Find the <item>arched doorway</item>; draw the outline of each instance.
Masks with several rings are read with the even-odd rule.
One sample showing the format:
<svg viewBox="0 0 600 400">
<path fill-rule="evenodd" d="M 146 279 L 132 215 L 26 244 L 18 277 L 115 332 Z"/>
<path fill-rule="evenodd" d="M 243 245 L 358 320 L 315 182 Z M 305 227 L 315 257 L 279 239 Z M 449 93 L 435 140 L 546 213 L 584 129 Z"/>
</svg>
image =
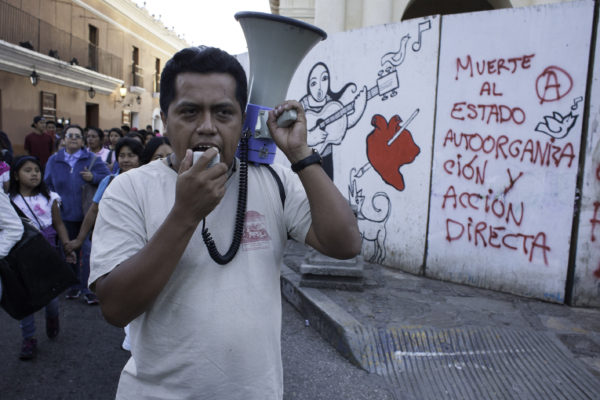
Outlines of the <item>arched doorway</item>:
<svg viewBox="0 0 600 400">
<path fill-rule="evenodd" d="M 443 0 L 410 0 L 402 16 L 401 20 L 411 19 L 426 16 L 439 14 L 443 15 L 470 12 L 490 10 L 504 8 L 513 8 L 509 0 L 457 0 L 453 1 Z"/>
<path fill-rule="evenodd" d="M 152 117 L 152 129 L 154 130 L 158 130 L 161 135 L 163 135 L 164 134 L 163 130 L 164 131 L 161 117 L 160 116 L 160 108 L 156 108 L 153 110 Z"/>
</svg>

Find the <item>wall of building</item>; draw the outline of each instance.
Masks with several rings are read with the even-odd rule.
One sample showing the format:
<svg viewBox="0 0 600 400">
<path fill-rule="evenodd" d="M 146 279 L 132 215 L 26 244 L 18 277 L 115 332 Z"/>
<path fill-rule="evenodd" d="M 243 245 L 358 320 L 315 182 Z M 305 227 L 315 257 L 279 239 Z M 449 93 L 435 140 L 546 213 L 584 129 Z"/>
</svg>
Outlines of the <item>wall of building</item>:
<svg viewBox="0 0 600 400">
<path fill-rule="evenodd" d="M 573 272 L 591 284 L 575 294 L 583 305 L 597 303 L 600 281 L 583 257 L 578 265 L 571 257 L 575 242 L 572 237 L 578 165 L 585 157 L 579 154 L 586 124 L 584 115 L 594 2 L 587 0 L 541 6 L 425 18 L 334 34 L 316 46 L 304 59 L 290 83 L 288 97 L 302 100 L 307 110 L 310 143 L 324 155 L 332 150 L 334 183 L 357 209 L 365 259 L 414 273 L 557 302 L 565 302 L 568 275 Z M 589 225 L 578 242 L 590 244 Z M 586 165 L 585 169 L 594 184 L 593 166 Z M 589 194 L 598 203 L 597 188 Z"/>
<path fill-rule="evenodd" d="M 584 160 L 580 180 L 581 188 L 580 193 L 581 197 L 580 212 L 576 227 L 577 244 L 576 249 L 576 268 L 573 272 L 573 305 L 593 305 L 600 308 L 600 43 L 597 39 L 594 51 L 596 55 L 592 69 L 592 75 L 589 99 L 589 117 L 587 123 L 587 132 L 584 143 Z M 598 26 L 595 26 L 596 38 L 598 38 Z"/>
<path fill-rule="evenodd" d="M 87 47 L 90 24 L 98 29 L 98 46 L 101 62 L 111 62 L 113 58 L 119 62 L 113 76 L 121 80 L 129 90 L 126 98 L 122 100 L 118 93 L 119 85 L 109 94 L 98 93 L 91 99 L 86 90 L 64 86 L 46 81 L 42 75 L 38 86 L 31 86 L 28 77 L 0 70 L 0 87 L 2 111 L 1 129 L 7 132 L 17 153 L 22 153 L 24 138 L 29 132 L 32 117 L 41 113 L 41 91 L 57 94 L 57 117 L 68 117 L 74 123 L 86 125 L 86 105 L 98 105 L 99 127 L 105 129 L 121 125 L 124 111 L 136 116 L 134 126 L 142 128 L 149 124 L 162 129 L 161 123 L 157 124 L 156 116 L 159 108 L 158 94 L 154 91 L 155 67 L 156 59 L 160 60 L 160 70 L 173 54 L 187 44 L 150 17 L 147 12 L 128 0 L 75 0 L 71 1 L 49 0 L 8 0 L 7 3 L 52 27 L 60 29 L 61 38 L 54 37 L 46 38 L 42 29 L 41 37 L 32 38 L 40 47 L 35 50 L 47 55 L 46 47 L 59 48 L 59 57 L 67 64 L 70 60 L 66 54 L 70 49 L 63 50 L 60 46 L 64 37 L 72 36 L 76 42 L 81 43 L 83 58 L 87 60 Z M 132 74 L 132 55 L 133 45 L 139 49 L 139 65 L 142 69 L 143 85 L 134 86 Z"/>
</svg>

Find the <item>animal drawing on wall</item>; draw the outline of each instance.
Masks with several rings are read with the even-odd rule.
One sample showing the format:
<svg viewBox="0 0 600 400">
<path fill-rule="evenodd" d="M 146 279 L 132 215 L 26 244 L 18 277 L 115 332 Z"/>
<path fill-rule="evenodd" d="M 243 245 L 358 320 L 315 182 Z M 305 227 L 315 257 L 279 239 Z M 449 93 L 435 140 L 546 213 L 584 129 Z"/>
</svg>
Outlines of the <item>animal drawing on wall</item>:
<svg viewBox="0 0 600 400">
<path fill-rule="evenodd" d="M 580 96 L 575 99 L 573 104 L 569 113 L 563 115 L 556 111 L 553 112 L 551 116 L 547 115 L 543 117 L 544 121 L 537 124 L 535 131 L 543 133 L 557 139 L 561 139 L 567 136 L 575 124 L 579 114 L 576 112 L 579 104 L 584 98 Z"/>
<path fill-rule="evenodd" d="M 363 175 L 357 177 L 357 171 L 353 168 L 350 173 L 349 198 L 351 206 L 356 213 L 358 226 L 363 242 L 363 254 L 368 255 L 364 258 L 373 263 L 381 264 L 385 261 L 386 253 L 385 241 L 386 239 L 386 224 L 391 213 L 391 202 L 387 193 L 381 191 L 376 193 L 371 196 L 369 201 L 365 204 L 366 197 L 363 193 L 363 189 L 359 189 L 357 185 L 357 179 Z M 365 246 L 373 248 L 365 252 Z"/>
</svg>

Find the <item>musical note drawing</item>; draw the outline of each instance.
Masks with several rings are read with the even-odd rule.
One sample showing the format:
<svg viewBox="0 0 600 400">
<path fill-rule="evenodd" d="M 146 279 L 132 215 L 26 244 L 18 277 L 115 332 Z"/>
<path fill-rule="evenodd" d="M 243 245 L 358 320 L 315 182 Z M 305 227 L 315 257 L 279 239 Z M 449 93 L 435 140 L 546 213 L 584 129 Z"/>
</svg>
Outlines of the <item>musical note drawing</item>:
<svg viewBox="0 0 600 400">
<path fill-rule="evenodd" d="M 427 20 L 420 23 L 419 22 L 418 29 L 418 39 L 412 44 L 412 48 L 414 52 L 416 52 L 420 51 L 422 43 L 422 33 L 430 29 L 431 29 L 431 20 Z"/>
</svg>

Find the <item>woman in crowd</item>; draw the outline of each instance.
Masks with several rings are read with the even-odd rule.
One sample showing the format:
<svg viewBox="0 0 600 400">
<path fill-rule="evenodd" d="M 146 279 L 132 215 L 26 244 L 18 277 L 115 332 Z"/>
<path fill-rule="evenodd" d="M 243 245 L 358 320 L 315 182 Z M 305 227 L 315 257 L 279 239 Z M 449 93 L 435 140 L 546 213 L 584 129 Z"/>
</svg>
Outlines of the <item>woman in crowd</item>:
<svg viewBox="0 0 600 400">
<path fill-rule="evenodd" d="M 59 209 L 60 197 L 57 193 L 50 191 L 42 180 L 41 165 L 39 160 L 32 156 L 22 156 L 14 160 L 10 176 L 10 197 L 13 202 L 39 229 L 47 241 L 60 253 L 60 248 L 57 237 L 63 245 L 68 242 L 68 236 L 66 228 L 61 218 Z M 20 321 L 23 340 L 20 355 L 21 360 L 26 360 L 34 358 L 37 350 L 37 342 L 35 338 L 35 324 L 34 313 Z M 54 298 L 45 308 L 46 324 L 46 334 L 51 340 L 59 334 L 59 325 L 58 298 Z M 69 260 L 75 263 L 75 256 L 74 252 L 69 252 Z"/>
<path fill-rule="evenodd" d="M 52 155 L 47 163 L 44 176 L 44 180 L 50 190 L 58 193 L 62 200 L 61 215 L 67 230 L 69 238 L 74 239 L 79 232 L 84 216 L 82 204 L 82 186 L 86 184 L 97 186 L 103 178 L 110 174 L 105 162 L 83 147 L 83 129 L 77 125 L 70 125 L 65 128 L 65 148 Z M 81 294 L 88 304 L 97 304 L 97 298 L 89 289 L 87 285 L 90 270 L 89 269 L 90 241 L 86 240 L 83 245 L 79 259 L 80 263 L 70 265 L 79 278 L 79 284 L 71 288 L 67 293 L 67 299 L 78 298 Z"/>
<path fill-rule="evenodd" d="M 144 145 L 145 141 L 143 136 L 137 131 L 131 131 L 127 133 L 126 132 L 125 137 L 129 137 L 135 139 L 135 140 L 139 140 L 140 144 Z"/>
<path fill-rule="evenodd" d="M 141 165 L 140 158 L 142 154 L 143 146 L 137 140 L 126 137 L 119 140 L 116 145 L 115 151 L 120 169 L 117 173 L 111 175 L 104 178 L 98 187 L 92 204 L 84 219 L 78 234 L 76 238 L 65 245 L 65 250 L 68 252 L 73 251 L 81 247 L 95 223 L 98 212 L 98 205 L 103 195 L 106 188 L 119 173 L 124 173 Z M 125 338 L 122 345 L 123 350 L 130 351 L 130 345 L 128 333 L 128 325 L 125 328 Z"/>
<path fill-rule="evenodd" d="M 0 131 L 0 191 L 8 192 L 9 186 L 9 177 L 10 165 L 12 161 L 13 157 L 13 152 L 11 143 L 6 134 L 2 131 Z"/>
<path fill-rule="evenodd" d="M 113 167 L 116 161 L 115 147 L 118 141 L 123 137 L 123 133 L 120 129 L 115 127 L 115 128 L 110 129 L 109 134 L 108 132 L 109 143 L 108 147 L 109 151 L 109 155 L 105 161 L 108 166 L 110 171 L 114 172 Z"/>
<path fill-rule="evenodd" d="M 141 157 L 143 153 L 143 146 L 136 140 L 127 137 L 119 140 L 115 148 L 115 151 L 120 169 L 115 173 L 105 177 L 99 184 L 91 206 L 86 214 L 76 237 L 65 245 L 66 252 L 79 249 L 94 226 L 98 211 L 98 205 L 103 194 L 109 183 L 120 173 L 124 173 L 141 165 Z"/>
<path fill-rule="evenodd" d="M 10 165 L 12 163 L 13 155 L 13 150 L 11 142 L 6 133 L 0 130 L 0 159 Z"/>
<path fill-rule="evenodd" d="M 145 130 L 146 134 L 145 135 L 145 145 L 149 145 L 148 144 L 152 139 L 156 137 L 155 133 L 151 130 Z"/>
<path fill-rule="evenodd" d="M 103 146 L 104 142 L 104 132 L 99 129 L 94 127 L 90 127 L 87 132 L 87 140 L 88 150 L 93 153 L 97 156 L 103 161 L 108 164 L 106 160 L 107 160 L 110 150 Z"/>
<path fill-rule="evenodd" d="M 168 138 L 162 136 L 160 137 L 154 137 L 147 143 L 141 156 L 141 164 L 144 165 L 150 162 L 155 160 L 164 158 L 173 152 Z"/>
</svg>

